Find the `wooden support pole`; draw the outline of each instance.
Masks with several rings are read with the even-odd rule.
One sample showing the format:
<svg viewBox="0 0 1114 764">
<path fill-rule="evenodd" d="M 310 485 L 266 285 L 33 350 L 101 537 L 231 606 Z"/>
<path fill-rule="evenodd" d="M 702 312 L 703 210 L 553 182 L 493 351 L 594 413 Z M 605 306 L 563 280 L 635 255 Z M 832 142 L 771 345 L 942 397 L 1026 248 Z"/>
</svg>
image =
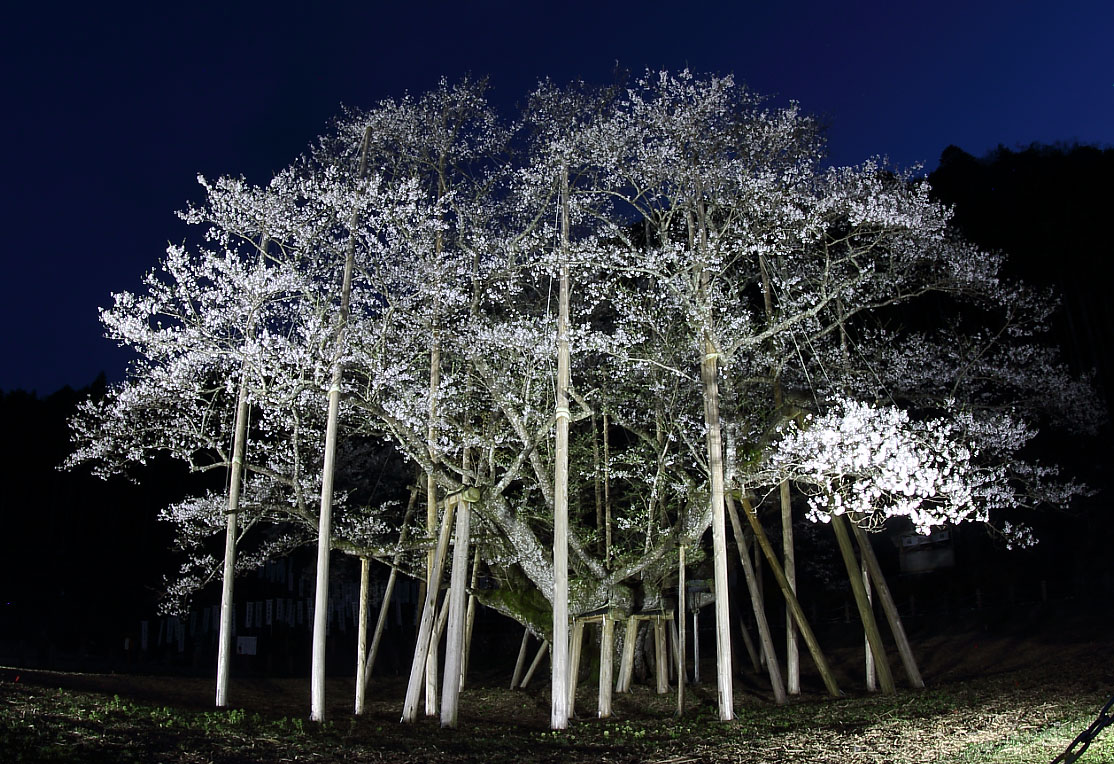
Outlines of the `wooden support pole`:
<svg viewBox="0 0 1114 764">
<path fill-rule="evenodd" d="M 459 502 L 456 521 L 455 542 L 449 592 L 447 596 L 448 624 L 444 678 L 442 685 L 441 710 L 441 727 L 456 728 L 458 721 L 458 709 L 464 661 L 464 647 L 466 624 L 466 593 L 468 574 L 471 503 L 467 498 Z"/>
<path fill-rule="evenodd" d="M 569 669 L 569 674 L 567 682 L 568 692 L 568 714 L 570 718 L 575 716 L 575 704 L 579 673 L 579 667 L 582 651 L 585 624 L 582 620 L 576 619 L 573 624 L 570 642 Z"/>
<path fill-rule="evenodd" d="M 699 608 L 693 610 L 692 619 L 693 617 L 693 660 L 694 664 L 693 681 L 695 685 L 701 683 L 700 668 L 700 651 Z"/>
<path fill-rule="evenodd" d="M 559 254 L 559 283 L 557 337 L 557 365 L 554 450 L 553 527 L 553 593 L 552 606 L 553 652 L 551 660 L 551 730 L 567 729 L 569 715 L 567 683 L 570 675 L 569 669 L 568 534 L 569 430 L 570 343 L 569 338 L 569 269 L 568 166 L 562 168 L 560 197 L 561 239 Z"/>
<path fill-rule="evenodd" d="M 831 522 L 850 580 L 860 618 L 867 636 L 870 647 L 874 655 L 878 678 L 884 694 L 893 694 L 896 690 L 878 627 L 866 595 L 858 563 L 855 557 L 846 525 L 846 518 L 842 515 L 832 515 Z"/>
<path fill-rule="evenodd" d="M 760 675 L 762 664 L 759 653 L 756 648 L 745 619 L 743 613 L 740 613 L 738 619 L 739 627 L 745 647 L 752 664 L 754 673 Z"/>
<path fill-rule="evenodd" d="M 914 688 L 923 689 L 925 685 L 918 668 L 897 607 L 865 531 L 856 524 L 852 523 L 851 527 L 861 552 L 862 556 L 876 588 L 883 611 L 886 616 L 899 651 L 905 672 L 910 683 Z"/>
<path fill-rule="evenodd" d="M 678 577 L 678 588 L 676 626 L 677 697 L 676 716 L 682 716 L 684 712 L 685 700 L 686 668 L 686 557 L 686 546 L 682 543 L 679 548 Z"/>
<path fill-rule="evenodd" d="M 468 594 L 463 661 L 461 672 L 461 689 L 464 689 L 466 677 L 468 672 L 477 601 L 475 594 L 477 587 L 481 558 L 478 544 L 473 555 L 470 590 Z"/>
<path fill-rule="evenodd" d="M 530 634 L 529 629 L 524 629 L 523 637 L 520 646 L 510 686 L 512 690 L 519 687 L 522 679 L 522 672 L 525 667 L 525 661 Z"/>
<path fill-rule="evenodd" d="M 656 689 L 658 694 L 665 694 L 669 692 L 668 669 L 668 662 L 666 642 L 665 620 L 661 617 L 655 617 L 653 621 L 655 644 L 655 659 Z"/>
<path fill-rule="evenodd" d="M 360 595 L 358 615 L 357 659 L 355 704 L 354 715 L 362 715 L 365 702 L 367 674 L 366 668 L 367 656 L 366 648 L 368 611 L 369 581 L 369 558 L 363 555 L 360 559 L 361 564 Z"/>
<path fill-rule="evenodd" d="M 797 626 L 819 671 L 829 693 L 834 697 L 840 697 L 841 694 L 830 667 L 795 595 L 790 588 L 770 543 L 748 499 L 744 496 L 742 500 L 744 510 L 752 529 L 755 539 L 762 551 L 795 618 Z M 732 511 L 732 522 L 736 522 L 737 514 Z M 731 510 L 735 505 L 731 501 L 728 505 Z"/>
<path fill-rule="evenodd" d="M 417 495 L 419 491 L 417 483 L 412 486 L 406 511 L 403 518 L 399 539 L 399 547 L 394 556 L 391 569 L 380 606 L 375 629 L 365 668 L 365 687 L 370 682 L 374 666 L 385 627 L 388 614 L 388 609 L 392 599 L 398 573 L 398 566 L 402 558 L 402 549 L 407 539 L 409 528 L 409 523 L 413 513 Z M 419 470 L 418 476 L 422 475 Z"/>
<path fill-rule="evenodd" d="M 434 557 L 434 564 L 427 583 L 425 599 L 423 605 L 404 705 L 402 722 L 412 722 L 416 720 L 418 705 L 426 672 L 428 653 L 436 651 L 434 638 L 434 621 L 441 577 L 450 539 L 455 501 L 446 499 L 445 509 Z M 434 647 L 431 651 L 431 641 Z"/>
<path fill-rule="evenodd" d="M 789 481 L 781 481 L 779 488 L 783 539 L 783 569 L 789 587 L 796 595 L 796 571 L 792 519 L 792 508 Z M 787 690 L 790 695 L 799 695 L 801 691 L 800 686 L 800 664 L 798 638 L 795 622 L 791 609 L 786 604 L 786 642 Z M 776 387 L 776 401 L 779 409 L 781 405 L 780 382 Z"/>
<path fill-rule="evenodd" d="M 440 635 L 439 629 L 435 628 L 431 635 L 432 648 L 427 651 L 424 673 L 425 716 L 437 715 L 438 693 L 438 646 Z M 437 526 L 438 505 L 436 483 L 431 472 L 427 477 L 427 532 L 430 537 L 434 537 Z M 434 594 L 434 606 L 436 606 L 437 595 L 441 582 L 433 583 L 436 549 L 431 549 L 427 557 L 427 571 L 426 592 L 433 588 Z M 435 384 L 439 384 L 440 346 L 436 344 L 435 359 L 430 368 L 438 368 L 436 374 L 431 374 L 431 412 L 436 404 Z M 430 433 L 432 439 L 435 431 L 432 422 L 433 413 L 431 413 Z M 443 557 L 440 563 L 443 569 L 444 563 Z M 439 570 L 436 575 L 440 579 L 441 574 Z M 434 452 L 431 445 L 431 459 Z"/>
<path fill-rule="evenodd" d="M 678 650 L 679 645 L 677 624 L 674 619 L 669 619 L 666 633 L 668 648 L 668 677 L 670 682 L 673 682 L 676 678 L 678 666 L 681 664 L 681 656 Z"/>
<path fill-rule="evenodd" d="M 874 656 L 869 643 L 869 639 L 864 635 L 865 657 L 865 679 L 867 688 L 869 692 L 875 692 L 877 689 L 877 674 L 874 662 Z M 861 566 L 861 572 L 863 583 L 866 593 L 867 600 L 873 610 L 873 602 L 871 580 L 864 559 Z"/>
<path fill-rule="evenodd" d="M 635 650 L 635 643 L 638 631 L 638 622 L 633 615 L 628 618 L 624 637 L 623 652 L 619 675 L 616 686 L 616 692 L 625 693 L 630 691 L 632 681 Z"/>
<path fill-rule="evenodd" d="M 355 205 L 348 226 L 349 232 L 344 263 L 338 316 L 334 338 L 336 358 L 332 365 L 331 383 L 328 389 L 326 427 L 322 469 L 321 500 L 318 521 L 318 532 L 314 619 L 312 627 L 311 660 L 311 721 L 324 722 L 325 706 L 325 663 L 329 610 L 328 603 L 329 571 L 332 534 L 332 510 L 341 389 L 344 377 L 343 352 L 348 320 L 355 256 L 360 205 Z M 365 174 L 372 129 L 369 124 L 365 129 L 361 146 L 357 179 L 362 179 Z"/>
<path fill-rule="evenodd" d="M 388 614 L 388 608 L 393 597 L 393 592 L 397 578 L 397 568 L 392 567 L 385 589 L 382 602 L 381 602 L 371 645 L 368 652 L 368 657 L 365 663 L 365 687 L 370 681 L 381 640 L 385 627 Z"/>
<path fill-rule="evenodd" d="M 543 641 L 521 684 L 521 688 L 525 689 L 529 684 L 549 649 L 549 641 Z"/>
<path fill-rule="evenodd" d="M 726 497 L 726 506 L 736 540 L 739 558 L 742 564 L 763 651 L 769 658 L 766 665 L 776 704 L 783 704 L 787 703 L 787 696 L 768 623 L 763 599 L 758 587 L 757 576 L 744 541 L 742 528 L 733 498 L 729 493 Z"/>
<path fill-rule="evenodd" d="M 612 713 L 613 665 L 614 659 L 614 625 L 615 621 L 610 614 L 604 614 L 601 624 L 601 645 L 598 708 L 598 714 L 601 719 L 609 718 Z"/>
<path fill-rule="evenodd" d="M 229 502 L 226 514 L 225 553 L 223 568 L 219 629 L 215 705 L 219 708 L 228 706 L 228 691 L 232 653 L 232 635 L 235 620 L 234 583 L 239 504 L 242 482 L 243 464 L 246 446 L 246 436 L 249 407 L 247 395 L 248 381 L 248 371 L 246 365 L 241 372 L 234 428 L 233 457 L 230 472 Z"/>
</svg>

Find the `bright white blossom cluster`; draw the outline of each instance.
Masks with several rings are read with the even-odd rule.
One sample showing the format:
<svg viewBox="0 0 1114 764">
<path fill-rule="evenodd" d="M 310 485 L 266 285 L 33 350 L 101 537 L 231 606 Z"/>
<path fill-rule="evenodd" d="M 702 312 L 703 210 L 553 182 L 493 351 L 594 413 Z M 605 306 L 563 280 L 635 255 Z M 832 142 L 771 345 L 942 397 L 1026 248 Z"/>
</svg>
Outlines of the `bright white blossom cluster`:
<svg viewBox="0 0 1114 764">
<path fill-rule="evenodd" d="M 969 519 L 986 520 L 987 508 L 975 502 L 989 476 L 977 466 L 977 453 L 970 442 L 964 442 L 957 426 L 940 418 L 913 422 L 907 412 L 891 406 L 877 406 L 840 398 L 822 415 L 807 417 L 802 424 L 788 424 L 768 457 L 768 466 L 778 474 L 789 478 L 806 487 L 811 520 L 827 522 L 832 514 L 848 514 L 855 518 L 907 516 L 919 533 L 928 533 L 933 526 L 959 523 Z"/>
</svg>

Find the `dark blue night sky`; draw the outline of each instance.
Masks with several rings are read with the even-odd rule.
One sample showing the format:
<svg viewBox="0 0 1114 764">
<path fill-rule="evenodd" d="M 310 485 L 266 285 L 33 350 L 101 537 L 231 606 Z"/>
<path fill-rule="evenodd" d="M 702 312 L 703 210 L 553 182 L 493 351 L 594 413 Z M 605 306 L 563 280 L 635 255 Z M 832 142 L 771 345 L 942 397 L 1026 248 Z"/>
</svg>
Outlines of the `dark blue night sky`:
<svg viewBox="0 0 1114 764">
<path fill-rule="evenodd" d="M 541 77 L 608 82 L 614 69 L 689 68 L 701 73 L 731 73 L 760 93 L 794 99 L 829 123 L 830 158 L 841 165 L 883 154 L 901 168 L 920 163 L 929 171 L 949 143 L 978 156 L 999 145 L 1014 148 L 1036 142 L 1114 144 L 1114 4 L 1108 0 L 1069 2 L 848 2 L 616 3 L 600 1 L 537 4 L 524 2 L 390 3 L 306 3 L 301 10 L 283 10 L 284 3 L 179 3 L 173 11 L 151 2 L 141 10 L 117 4 L 89 4 L 82 9 L 43 3 L 3 12 L 0 52 L 3 62 L 3 257 L 0 281 L 0 390 L 23 389 L 48 393 L 64 385 L 85 386 L 103 369 L 111 381 L 122 378 L 127 356 L 103 339 L 96 308 L 109 303 L 111 291 L 136 288 L 142 274 L 156 263 L 168 243 L 190 235 L 173 212 L 199 196 L 194 176 L 232 174 L 263 184 L 324 130 L 341 103 L 368 107 L 380 99 L 426 90 L 442 78 L 490 74 L 494 100 L 509 113 Z"/>
</svg>

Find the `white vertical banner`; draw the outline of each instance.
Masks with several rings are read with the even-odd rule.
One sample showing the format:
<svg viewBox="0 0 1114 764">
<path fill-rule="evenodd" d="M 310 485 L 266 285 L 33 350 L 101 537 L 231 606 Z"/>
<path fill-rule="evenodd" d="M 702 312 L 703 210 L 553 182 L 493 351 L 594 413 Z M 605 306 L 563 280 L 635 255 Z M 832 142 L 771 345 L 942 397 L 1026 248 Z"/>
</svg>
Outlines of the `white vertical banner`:
<svg viewBox="0 0 1114 764">
<path fill-rule="evenodd" d="M 247 601 L 245 609 L 245 620 L 244 625 L 246 629 L 253 628 L 254 614 L 254 604 Z"/>
<path fill-rule="evenodd" d="M 281 597 L 275 600 L 275 620 L 280 624 L 285 623 L 284 612 L 284 601 Z"/>
<path fill-rule="evenodd" d="M 271 626 L 273 623 L 273 618 L 274 600 L 269 599 L 266 601 L 265 622 L 266 626 Z"/>
<path fill-rule="evenodd" d="M 255 622 L 257 627 L 263 627 L 264 605 L 264 601 L 257 601 L 255 604 Z"/>
</svg>

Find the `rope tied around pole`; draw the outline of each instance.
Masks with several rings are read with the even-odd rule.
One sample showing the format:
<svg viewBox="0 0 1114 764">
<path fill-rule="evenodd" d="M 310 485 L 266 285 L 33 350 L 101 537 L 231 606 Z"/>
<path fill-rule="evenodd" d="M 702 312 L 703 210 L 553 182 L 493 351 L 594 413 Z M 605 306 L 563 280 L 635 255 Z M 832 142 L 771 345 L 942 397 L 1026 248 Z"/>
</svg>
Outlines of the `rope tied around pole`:
<svg viewBox="0 0 1114 764">
<path fill-rule="evenodd" d="M 570 409 L 566 406 L 560 406 L 556 408 L 555 416 L 555 420 L 564 419 L 571 422 L 571 416 Z"/>
</svg>

